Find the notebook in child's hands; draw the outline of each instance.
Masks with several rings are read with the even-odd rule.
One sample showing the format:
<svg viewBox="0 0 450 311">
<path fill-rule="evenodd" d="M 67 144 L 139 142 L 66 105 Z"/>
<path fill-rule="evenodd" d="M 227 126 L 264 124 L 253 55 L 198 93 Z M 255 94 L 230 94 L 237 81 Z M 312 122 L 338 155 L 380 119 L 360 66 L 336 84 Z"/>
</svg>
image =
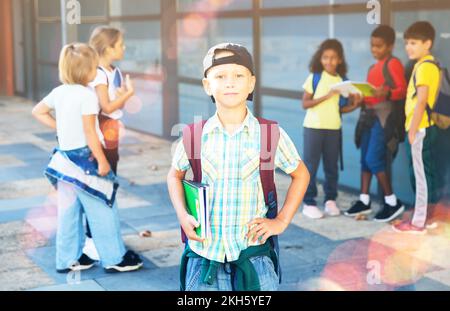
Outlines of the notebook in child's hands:
<svg viewBox="0 0 450 311">
<path fill-rule="evenodd" d="M 210 235 L 209 212 L 209 185 L 205 184 L 198 183 L 191 181 L 183 180 L 183 184 L 185 195 L 186 205 L 188 213 L 196 219 L 200 225 L 199 227 L 195 229 L 198 236 L 203 239 L 208 239 Z"/>
<path fill-rule="evenodd" d="M 351 94 L 355 94 L 359 93 L 365 97 L 371 97 L 374 95 L 375 87 L 371 84 L 367 82 L 347 81 L 345 81 L 331 86 L 331 89 L 340 91 L 341 95 L 345 97 L 347 97 Z"/>
</svg>

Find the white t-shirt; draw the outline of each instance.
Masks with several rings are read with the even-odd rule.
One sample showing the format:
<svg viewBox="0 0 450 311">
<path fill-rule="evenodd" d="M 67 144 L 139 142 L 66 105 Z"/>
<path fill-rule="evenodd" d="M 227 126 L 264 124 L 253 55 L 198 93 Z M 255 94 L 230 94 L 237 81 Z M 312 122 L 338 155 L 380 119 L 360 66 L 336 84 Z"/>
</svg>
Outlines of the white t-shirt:
<svg viewBox="0 0 450 311">
<path fill-rule="evenodd" d="M 95 79 L 90 83 L 89 82 L 89 86 L 95 91 L 96 86 L 100 85 L 104 85 L 108 86 L 108 92 L 110 101 L 114 101 L 116 98 L 116 92 L 122 85 L 123 81 L 123 77 L 120 68 L 116 67 L 111 71 L 103 67 L 97 68 L 97 75 Z M 110 114 L 102 113 L 102 114 L 107 116 L 113 119 L 118 120 L 123 117 L 123 111 L 119 109 Z"/>
<path fill-rule="evenodd" d="M 55 111 L 56 116 L 58 143 L 59 141 L 59 148 L 64 151 L 68 151 L 86 147 L 87 143 L 83 126 L 82 116 L 87 115 L 98 115 L 100 109 L 96 94 L 90 89 L 81 85 L 61 85 L 53 90 L 50 94 L 45 97 L 43 101 L 49 108 Z M 99 128 L 98 119 L 96 117 L 96 129 L 100 140 L 104 145 L 104 140 Z"/>
</svg>

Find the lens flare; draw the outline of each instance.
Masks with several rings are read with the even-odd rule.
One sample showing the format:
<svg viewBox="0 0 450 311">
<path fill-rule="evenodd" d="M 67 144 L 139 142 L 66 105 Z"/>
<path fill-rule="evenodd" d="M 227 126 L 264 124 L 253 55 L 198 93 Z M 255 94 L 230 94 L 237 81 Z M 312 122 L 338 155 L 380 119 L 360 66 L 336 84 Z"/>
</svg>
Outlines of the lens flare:
<svg viewBox="0 0 450 311">
<path fill-rule="evenodd" d="M 117 125 L 117 121 L 115 120 L 108 120 L 102 124 L 102 128 L 101 129 L 103 133 L 105 140 L 112 142 L 117 141 L 118 141 L 119 137 L 119 129 Z"/>
<path fill-rule="evenodd" d="M 306 282 L 301 285 L 298 286 L 298 290 L 315 291 L 345 291 L 345 289 L 343 288 L 338 284 L 332 281 L 322 277 L 318 278 L 315 278 L 307 280 Z"/>
<path fill-rule="evenodd" d="M 194 13 L 187 15 L 182 21 L 182 22 L 184 34 L 190 37 L 200 37 L 205 33 L 207 26 L 207 21 L 205 17 L 204 18 L 201 14 L 195 13 Z"/>
<path fill-rule="evenodd" d="M 332 281 L 337 284 L 344 290 L 351 291 L 362 291 L 366 289 L 367 285 L 366 276 L 367 272 L 366 269 L 365 264 L 351 261 L 347 263 L 343 262 L 330 264 L 324 269 L 322 277 Z"/>
<path fill-rule="evenodd" d="M 207 1 L 210 7 L 212 7 L 213 10 L 216 10 L 221 9 L 227 6 L 232 2 L 234 1 L 228 0 L 209 0 Z"/>
<path fill-rule="evenodd" d="M 361 291 L 367 289 L 367 271 L 366 267 L 367 263 L 367 249 L 368 241 L 364 239 L 353 240 L 342 243 L 332 251 L 328 258 L 327 263 L 322 272 L 321 278 L 330 282 L 326 284 L 334 284 L 341 290 Z"/>
<path fill-rule="evenodd" d="M 430 239 L 427 235 L 420 236 L 409 234 L 400 234 L 395 232 L 390 228 L 386 228 L 377 233 L 372 237 L 368 252 L 368 259 L 376 261 L 381 264 L 381 278 L 383 283 L 395 286 L 403 286 L 414 283 L 423 276 L 431 268 L 432 252 L 430 248 Z"/>
<path fill-rule="evenodd" d="M 20 241 L 22 248 L 27 249 L 33 248 L 46 245 L 48 240 L 52 238 L 56 234 L 57 226 L 57 209 L 58 199 L 56 191 L 52 191 L 47 197 L 44 203 L 41 205 L 31 209 L 25 217 L 25 221 L 33 228 L 33 232 L 30 234 L 26 234 L 24 240 Z M 76 198 L 68 198 L 69 201 Z"/>
<path fill-rule="evenodd" d="M 123 122 L 121 121 L 119 121 L 119 130 L 118 128 L 119 141 L 121 141 L 125 138 L 126 134 L 126 128 Z"/>
</svg>

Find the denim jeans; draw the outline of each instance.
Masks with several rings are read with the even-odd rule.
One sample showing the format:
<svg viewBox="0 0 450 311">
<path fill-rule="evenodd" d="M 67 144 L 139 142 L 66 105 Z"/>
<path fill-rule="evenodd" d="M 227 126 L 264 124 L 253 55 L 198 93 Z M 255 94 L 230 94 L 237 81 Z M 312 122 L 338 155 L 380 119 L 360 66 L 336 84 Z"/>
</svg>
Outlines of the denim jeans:
<svg viewBox="0 0 450 311">
<path fill-rule="evenodd" d="M 232 291 L 233 289 L 231 275 L 230 264 L 228 263 L 220 264 L 217 272 L 217 277 L 212 286 L 202 282 L 201 278 L 202 262 L 203 258 L 189 258 L 186 275 L 186 291 Z M 272 260 L 268 256 L 251 257 L 250 259 L 259 277 L 261 291 L 274 291 L 278 290 L 279 278 L 275 270 Z"/>
<path fill-rule="evenodd" d="M 81 257 L 85 239 L 82 217 L 83 213 L 85 213 L 89 222 L 94 242 L 100 257 L 100 261 L 103 267 L 114 265 L 121 262 L 126 251 L 124 243 L 121 235 L 119 218 L 116 203 L 111 207 L 107 206 L 104 202 L 78 189 L 74 185 L 59 181 L 58 186 L 58 225 L 56 239 L 56 269 L 67 269 Z"/>
</svg>

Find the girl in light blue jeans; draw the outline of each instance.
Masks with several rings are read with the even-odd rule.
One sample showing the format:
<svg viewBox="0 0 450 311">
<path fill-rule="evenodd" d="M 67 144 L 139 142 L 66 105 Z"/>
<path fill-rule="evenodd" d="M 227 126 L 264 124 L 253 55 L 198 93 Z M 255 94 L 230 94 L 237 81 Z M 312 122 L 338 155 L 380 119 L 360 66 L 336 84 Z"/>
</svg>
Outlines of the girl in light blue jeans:
<svg viewBox="0 0 450 311">
<path fill-rule="evenodd" d="M 56 130 L 58 138 L 58 147 L 52 155 L 50 162 L 45 170 L 45 174 L 53 186 L 58 190 L 58 225 L 56 241 L 56 267 L 58 272 L 79 271 L 94 267 L 95 261 L 82 252 L 85 237 L 83 227 L 82 215 L 85 213 L 90 224 L 94 241 L 99 253 L 102 266 L 109 272 L 117 271 L 121 272 L 135 270 L 142 266 L 142 262 L 138 255 L 131 251 L 126 251 L 121 235 L 119 219 L 115 201 L 118 185 L 102 149 L 103 138 L 99 130 L 97 116 L 99 112 L 98 100 L 95 94 L 87 88 L 88 83 L 95 78 L 98 61 L 97 53 L 90 47 L 84 44 L 75 43 L 65 46 L 61 53 L 59 64 L 59 74 L 62 85 L 56 88 L 33 109 L 33 115 L 42 123 Z M 52 116 L 51 111 L 55 113 L 56 119 Z"/>
</svg>

